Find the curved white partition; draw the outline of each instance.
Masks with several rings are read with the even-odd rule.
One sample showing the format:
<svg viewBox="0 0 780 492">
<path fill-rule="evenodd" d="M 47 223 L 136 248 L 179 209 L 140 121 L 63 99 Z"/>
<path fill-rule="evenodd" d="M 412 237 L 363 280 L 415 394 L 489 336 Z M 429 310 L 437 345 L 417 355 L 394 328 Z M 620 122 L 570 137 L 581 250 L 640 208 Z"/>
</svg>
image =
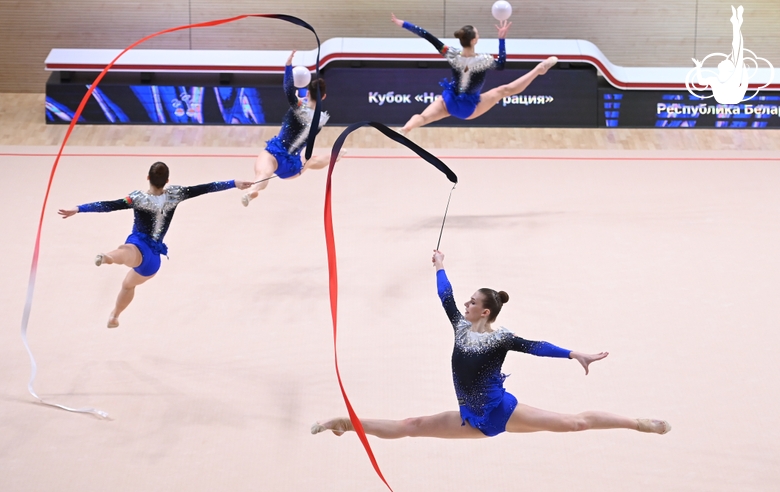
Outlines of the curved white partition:
<svg viewBox="0 0 780 492">
<path fill-rule="evenodd" d="M 508 39 L 506 43 L 508 61 L 538 61 L 555 54 L 561 62 L 586 63 L 595 67 L 614 88 L 628 90 L 685 90 L 685 76 L 693 67 L 693 63 L 688 67 L 623 67 L 612 64 L 596 45 L 586 40 Z M 113 67 L 112 71 L 149 72 L 226 73 L 281 73 L 290 51 L 210 50 L 154 50 L 134 49 L 127 52 Z M 335 61 L 417 61 L 442 59 L 425 40 L 417 38 L 331 38 L 322 43 L 320 65 L 321 69 Z M 45 61 L 45 69 L 51 71 L 100 71 L 122 51 L 114 49 L 52 49 Z M 294 65 L 305 65 L 313 71 L 316 63 L 316 50 L 296 52 Z M 752 79 L 751 88 L 759 87 L 772 79 L 771 69 L 763 68 Z M 481 38 L 480 48 L 485 51 L 497 51 L 497 40 Z M 765 90 L 780 90 L 780 80 L 775 79 Z M 454 38 L 444 38 L 445 44 L 458 45 Z"/>
</svg>

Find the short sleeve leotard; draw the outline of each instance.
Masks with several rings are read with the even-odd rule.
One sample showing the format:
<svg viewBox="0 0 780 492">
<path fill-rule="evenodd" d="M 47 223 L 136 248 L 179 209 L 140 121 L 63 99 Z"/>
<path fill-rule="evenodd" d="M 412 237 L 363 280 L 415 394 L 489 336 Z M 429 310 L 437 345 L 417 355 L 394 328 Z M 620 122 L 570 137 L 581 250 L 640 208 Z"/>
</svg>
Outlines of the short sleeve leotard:
<svg viewBox="0 0 780 492">
<path fill-rule="evenodd" d="M 167 255 L 167 246 L 163 243 L 163 239 L 168 230 L 176 208 L 182 201 L 205 194 L 235 188 L 235 182 L 231 181 L 216 182 L 193 186 L 179 186 L 175 185 L 167 187 L 162 195 L 153 195 L 140 191 L 134 191 L 124 198 L 118 200 L 94 202 L 77 206 L 79 212 L 110 212 L 118 210 L 133 209 L 134 213 L 134 222 L 132 232 L 125 243 L 135 245 L 142 254 L 142 264 L 133 269 L 138 273 L 144 276 L 150 276 L 157 272 L 160 266 L 160 255 Z"/>
<path fill-rule="evenodd" d="M 444 89 L 442 97 L 450 115 L 466 120 L 474 111 L 480 100 L 480 93 L 485 81 L 487 71 L 491 69 L 504 70 L 506 57 L 505 40 L 499 38 L 499 54 L 497 60 L 490 54 L 477 54 L 473 56 L 463 56 L 460 49 L 444 45 L 440 40 L 422 28 L 405 21 L 403 27 L 430 42 L 436 49 L 450 64 L 452 71 L 452 79 L 439 82 Z"/>
<path fill-rule="evenodd" d="M 290 107 L 283 118 L 280 133 L 267 142 L 265 150 L 275 157 L 277 164 L 276 175 L 284 179 L 298 175 L 302 169 L 300 154 L 306 143 L 314 114 L 314 110 L 298 100 L 292 72 L 292 66 L 287 65 L 285 69 L 283 87 Z M 327 111 L 320 114 L 319 129 L 330 119 Z"/>
<path fill-rule="evenodd" d="M 570 351 L 543 341 L 531 341 L 518 337 L 503 327 L 491 332 L 479 333 L 471 330 L 472 324 L 464 318 L 458 309 L 454 299 L 452 287 L 444 270 L 438 270 L 437 275 L 438 293 L 446 313 L 452 324 L 454 331 L 454 342 L 452 361 L 453 380 L 462 419 L 488 436 L 494 436 L 505 431 L 506 425 L 517 404 L 517 399 L 503 388 L 503 381 L 507 376 L 501 373 L 501 368 L 508 351 L 518 351 L 538 356 L 568 358 Z"/>
</svg>

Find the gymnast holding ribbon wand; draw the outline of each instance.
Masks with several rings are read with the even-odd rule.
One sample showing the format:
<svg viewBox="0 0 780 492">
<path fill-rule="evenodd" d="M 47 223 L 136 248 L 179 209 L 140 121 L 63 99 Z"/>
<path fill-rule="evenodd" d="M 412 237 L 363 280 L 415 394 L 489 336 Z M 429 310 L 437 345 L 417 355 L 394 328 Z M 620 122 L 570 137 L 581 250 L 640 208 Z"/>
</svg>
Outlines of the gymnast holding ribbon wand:
<svg viewBox="0 0 780 492">
<path fill-rule="evenodd" d="M 601 411 L 586 411 L 575 415 L 557 413 L 535 408 L 518 402 L 516 398 L 504 390 L 503 383 L 507 376 L 501 373 L 501 368 L 508 351 L 523 352 L 537 356 L 577 360 L 588 374 L 590 364 L 608 357 L 608 352 L 590 354 L 565 349 L 544 341 L 533 341 L 520 338 L 503 327 L 494 328 L 493 323 L 510 296 L 505 292 L 484 288 L 477 291 L 466 301 L 463 313 L 458 310 L 453 294 L 453 290 L 444 270 L 444 254 L 434 249 L 432 261 L 436 271 L 438 294 L 454 331 L 454 346 L 452 356 L 452 372 L 460 411 L 446 411 L 435 415 L 396 420 L 359 419 L 365 433 L 384 439 L 393 439 L 405 437 L 429 437 L 451 439 L 492 437 L 504 432 L 519 433 L 543 431 L 568 432 L 595 429 L 625 429 L 666 435 L 672 427 L 664 420 L 635 419 Z M 312 435 L 329 430 L 339 436 L 354 429 L 350 418 L 338 418 L 313 424 Z"/>
</svg>

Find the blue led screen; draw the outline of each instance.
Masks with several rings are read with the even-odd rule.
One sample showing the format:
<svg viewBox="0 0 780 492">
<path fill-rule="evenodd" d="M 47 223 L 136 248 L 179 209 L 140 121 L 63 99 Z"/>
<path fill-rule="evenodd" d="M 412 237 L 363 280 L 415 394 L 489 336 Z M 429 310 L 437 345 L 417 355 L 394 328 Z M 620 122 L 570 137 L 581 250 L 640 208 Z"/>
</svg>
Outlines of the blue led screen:
<svg viewBox="0 0 780 492">
<path fill-rule="evenodd" d="M 81 122 L 95 124 L 186 124 L 190 125 L 261 124 L 278 124 L 288 107 L 281 84 L 252 87 L 219 86 L 127 85 L 103 82 L 92 94 L 82 114 Z M 332 68 L 323 73 L 327 86 L 327 97 L 322 107 L 329 112 L 331 124 L 348 124 L 364 120 L 372 120 L 391 125 L 402 125 L 414 114 L 423 111 L 441 92 L 439 81 L 451 75 L 448 68 Z M 595 127 L 597 123 L 597 77 L 594 69 L 552 70 L 532 83 L 523 94 L 502 99 L 489 112 L 475 120 L 466 121 L 449 118 L 435 124 L 446 126 L 542 126 Z M 68 123 L 90 85 L 82 83 L 48 83 L 47 88 L 46 118 L 48 123 Z M 507 83 L 525 74 L 528 70 L 503 70 L 489 73 L 484 90 Z"/>
<path fill-rule="evenodd" d="M 264 89 L 269 99 L 281 99 L 282 108 L 277 104 L 272 104 L 270 109 L 278 122 L 286 109 L 286 102 L 280 87 L 268 87 L 264 88 L 220 86 L 214 87 L 199 86 L 121 85 L 101 84 L 95 90 L 85 106 L 80 122 L 87 123 L 131 124 L 266 124 L 266 109 L 260 92 Z M 70 122 L 80 102 L 90 86 L 85 84 L 51 84 L 47 86 L 46 117 L 48 123 L 66 123 Z"/>
<path fill-rule="evenodd" d="M 685 91 L 624 91 L 613 89 L 598 79 L 594 69 L 553 69 L 535 80 L 522 94 L 502 99 L 488 112 L 476 119 L 466 121 L 450 117 L 431 125 L 443 126 L 568 127 L 681 128 L 780 128 L 780 92 L 763 91 L 750 101 L 735 105 L 719 105 L 712 99 L 701 100 Z M 277 125 L 289 107 L 280 84 L 249 86 L 221 85 L 181 85 L 121 84 L 104 82 L 93 92 L 81 116 L 81 124 Z M 378 121 L 390 125 L 403 125 L 413 114 L 421 112 L 442 92 L 438 82 L 449 76 L 449 68 L 331 68 L 324 72 L 328 95 L 322 107 L 330 113 L 330 124 L 345 125 L 364 120 Z M 48 83 L 46 91 L 46 121 L 53 124 L 68 124 L 90 85 L 83 83 Z M 528 70 L 505 70 L 489 72 L 483 91 L 507 83 L 524 74 Z"/>
<path fill-rule="evenodd" d="M 700 99 L 685 91 L 620 91 L 604 88 L 599 91 L 599 126 L 612 127 L 704 128 L 780 128 L 780 92 L 761 92 L 751 100 L 735 105 L 722 105 L 711 99 Z"/>
</svg>

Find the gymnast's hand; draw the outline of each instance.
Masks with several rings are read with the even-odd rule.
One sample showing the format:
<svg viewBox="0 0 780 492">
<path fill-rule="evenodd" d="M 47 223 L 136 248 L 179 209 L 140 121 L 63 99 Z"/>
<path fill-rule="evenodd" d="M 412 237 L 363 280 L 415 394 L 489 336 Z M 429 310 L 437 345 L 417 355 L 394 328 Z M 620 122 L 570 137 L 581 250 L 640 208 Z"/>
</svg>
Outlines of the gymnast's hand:
<svg viewBox="0 0 780 492">
<path fill-rule="evenodd" d="M 393 22 L 400 27 L 403 27 L 404 21 L 402 20 L 397 19 L 393 13 L 391 13 L 391 18 L 392 22 Z"/>
<path fill-rule="evenodd" d="M 243 181 L 235 180 L 235 185 L 237 189 L 242 190 L 249 188 L 253 185 L 253 183 L 248 181 Z"/>
<path fill-rule="evenodd" d="M 296 50 L 293 50 L 289 56 L 286 63 L 286 66 L 291 66 L 293 58 L 296 52 Z"/>
<path fill-rule="evenodd" d="M 578 352 L 572 351 L 570 354 L 570 358 L 575 359 L 582 365 L 585 370 L 586 375 L 590 372 L 588 367 L 590 363 L 603 359 L 609 355 L 608 352 L 603 352 L 596 354 L 586 354 Z"/>
<path fill-rule="evenodd" d="M 504 21 L 500 21 L 500 24 L 495 26 L 497 28 L 498 32 L 498 39 L 505 39 L 508 31 L 512 23 L 511 22 L 507 22 L 507 20 L 502 20 Z"/>
<path fill-rule="evenodd" d="M 444 260 L 444 254 L 440 251 L 435 249 L 433 255 L 432 260 L 433 266 L 435 266 L 437 270 L 445 269 L 444 268 L 443 262 Z"/>
<path fill-rule="evenodd" d="M 74 215 L 78 213 L 78 208 L 73 208 L 75 209 L 59 209 L 58 214 L 62 216 L 63 220 Z"/>
</svg>

